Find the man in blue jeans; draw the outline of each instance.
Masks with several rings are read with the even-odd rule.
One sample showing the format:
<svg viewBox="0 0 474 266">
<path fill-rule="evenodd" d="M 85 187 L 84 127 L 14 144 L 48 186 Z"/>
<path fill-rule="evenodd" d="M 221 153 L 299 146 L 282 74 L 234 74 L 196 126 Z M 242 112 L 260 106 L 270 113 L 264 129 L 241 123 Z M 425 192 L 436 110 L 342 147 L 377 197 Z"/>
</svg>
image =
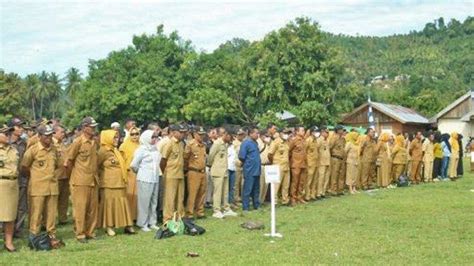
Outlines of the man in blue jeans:
<svg viewBox="0 0 474 266">
<path fill-rule="evenodd" d="M 259 193 L 260 185 L 259 181 L 261 172 L 261 166 L 260 153 L 258 147 L 257 140 L 259 137 L 259 132 L 257 128 L 250 128 L 248 134 L 249 138 L 245 139 L 240 148 L 239 154 L 238 155 L 239 159 L 242 163 L 244 181 L 242 197 L 242 205 L 243 211 L 249 211 L 250 197 L 252 197 L 252 200 L 254 209 L 258 209 L 260 204 L 259 199 Z"/>
</svg>

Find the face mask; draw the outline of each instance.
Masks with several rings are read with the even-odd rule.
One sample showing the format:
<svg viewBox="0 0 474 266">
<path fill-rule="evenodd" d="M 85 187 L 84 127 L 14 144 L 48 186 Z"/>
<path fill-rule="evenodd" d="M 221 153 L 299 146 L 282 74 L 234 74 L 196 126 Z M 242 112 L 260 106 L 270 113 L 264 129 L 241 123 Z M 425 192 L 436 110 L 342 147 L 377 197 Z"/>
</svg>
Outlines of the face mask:
<svg viewBox="0 0 474 266">
<path fill-rule="evenodd" d="M 319 138 L 321 134 L 319 133 L 321 132 L 314 132 L 313 135 L 317 138 Z"/>
<path fill-rule="evenodd" d="M 20 137 L 21 139 L 26 140 L 28 139 L 28 137 L 27 133 L 23 132 Z"/>
<path fill-rule="evenodd" d="M 284 140 L 288 140 L 289 136 L 290 135 L 284 134 L 282 136 L 283 141 Z"/>
<path fill-rule="evenodd" d="M 269 137 L 265 137 L 264 140 L 264 142 L 269 143 L 271 140 L 271 138 Z"/>
</svg>

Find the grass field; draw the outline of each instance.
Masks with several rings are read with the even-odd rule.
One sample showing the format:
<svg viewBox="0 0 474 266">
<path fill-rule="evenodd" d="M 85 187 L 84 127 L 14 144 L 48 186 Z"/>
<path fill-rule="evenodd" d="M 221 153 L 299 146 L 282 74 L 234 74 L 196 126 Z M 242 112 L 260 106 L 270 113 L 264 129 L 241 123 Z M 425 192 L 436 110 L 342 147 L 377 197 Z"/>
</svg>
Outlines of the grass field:
<svg viewBox="0 0 474 266">
<path fill-rule="evenodd" d="M 223 220 L 209 218 L 198 223 L 207 229 L 207 233 L 201 236 L 179 236 L 164 240 L 153 240 L 154 233 L 141 233 L 131 236 L 121 234 L 112 238 L 105 236 L 101 229 L 99 233 L 100 239 L 86 244 L 77 243 L 74 239 L 71 225 L 59 228 L 58 236 L 64 239 L 67 246 L 63 249 L 50 252 L 34 252 L 29 250 L 25 241 L 16 241 L 19 252 L 10 255 L 5 251 L 0 251 L 0 265 L 18 264 L 39 265 L 55 264 L 72 265 L 100 264 L 104 265 L 149 264 L 235 264 L 239 265 L 278 264 L 388 264 L 392 265 L 411 264 L 442 264 L 461 265 L 474 264 L 474 192 L 474 175 L 467 172 L 464 177 L 455 182 L 441 182 L 411 187 L 377 191 L 329 199 L 293 208 L 281 207 L 277 209 L 278 231 L 284 235 L 282 239 L 270 239 L 262 235 L 269 230 L 269 208 L 252 212 L 245 217 L 228 218 Z M 248 231 L 238 226 L 243 222 L 250 219 L 264 221 L 267 229 L 261 231 Z M 197 252 L 200 256 L 196 258 L 185 257 L 188 251 Z"/>
</svg>

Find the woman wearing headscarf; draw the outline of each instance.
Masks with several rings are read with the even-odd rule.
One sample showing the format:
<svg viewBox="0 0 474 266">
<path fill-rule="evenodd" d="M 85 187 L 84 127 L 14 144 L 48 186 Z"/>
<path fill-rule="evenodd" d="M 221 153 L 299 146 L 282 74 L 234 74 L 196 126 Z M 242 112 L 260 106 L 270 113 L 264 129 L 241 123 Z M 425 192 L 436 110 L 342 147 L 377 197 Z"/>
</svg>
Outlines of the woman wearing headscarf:
<svg viewBox="0 0 474 266">
<path fill-rule="evenodd" d="M 385 132 L 381 134 L 378 143 L 378 156 L 379 165 L 378 186 L 385 188 L 390 185 L 391 181 L 391 170 L 392 164 L 391 151 L 389 147 L 390 134 Z"/>
<path fill-rule="evenodd" d="M 458 135 L 456 132 L 452 132 L 449 141 L 449 143 L 451 147 L 451 153 L 449 165 L 448 170 L 448 177 L 452 180 L 454 181 L 457 177 L 457 169 L 458 165 L 459 155 L 460 146 L 458 140 Z"/>
<path fill-rule="evenodd" d="M 99 216 L 99 220 L 98 227 L 105 228 L 107 235 L 114 236 L 115 232 L 113 228 L 118 228 L 125 227 L 124 233 L 129 234 L 134 234 L 133 223 L 129 205 L 126 194 L 126 187 L 128 179 L 127 172 L 127 167 L 124 159 L 117 148 L 119 137 L 118 133 L 114 130 L 105 130 L 101 132 L 100 139 L 101 145 L 98 154 L 99 177 L 100 189 Z"/>
<path fill-rule="evenodd" d="M 127 166 L 127 198 L 129 203 L 132 220 L 137 221 L 137 195 L 136 174 L 130 169 L 130 165 L 133 159 L 134 154 L 137 149 L 139 145 L 140 130 L 136 127 L 132 127 L 129 132 L 130 132 L 129 136 L 124 140 L 123 144 L 120 145 L 120 151 L 125 161 L 125 165 Z"/>
<path fill-rule="evenodd" d="M 443 155 L 443 151 L 441 145 L 441 136 L 438 131 L 437 133 L 436 131 L 435 136 L 433 148 L 434 153 L 433 170 L 433 175 L 432 177 L 434 181 L 439 181 L 441 177 L 441 170 Z"/>
<path fill-rule="evenodd" d="M 463 163 L 464 154 L 464 150 L 462 146 L 462 143 L 463 135 L 459 134 L 458 135 L 459 153 L 457 169 L 457 176 L 458 178 L 463 176 L 464 172 Z"/>
<path fill-rule="evenodd" d="M 345 137 L 346 141 L 345 151 L 347 156 L 346 165 L 346 184 L 348 187 L 351 194 L 357 193 L 355 186 L 357 178 L 358 180 L 359 169 L 358 171 L 359 165 L 359 149 L 357 141 L 359 136 L 358 132 L 353 131 L 348 133 Z"/>
<path fill-rule="evenodd" d="M 359 137 L 358 135 L 357 143 L 356 141 L 359 156 L 358 157 L 358 162 L 357 177 L 355 181 L 355 188 L 358 189 L 362 189 L 362 183 L 361 179 L 362 173 L 362 168 L 360 154 L 362 146 L 362 144 L 366 138 L 366 135 L 362 133 L 360 133 Z"/>
<path fill-rule="evenodd" d="M 407 164 L 408 158 L 408 153 L 406 147 L 404 135 L 400 134 L 395 137 L 394 147 L 391 153 L 392 165 L 392 184 L 396 184 L 398 182 L 398 178 L 405 172 L 405 168 Z"/>
<path fill-rule="evenodd" d="M 450 137 L 449 134 L 443 134 L 441 137 L 442 143 L 441 141 L 441 145 L 443 152 L 443 156 L 441 170 L 441 176 L 444 181 L 449 181 L 448 176 L 448 168 L 450 160 L 451 154 L 451 146 L 449 140 Z"/>
<path fill-rule="evenodd" d="M 158 230 L 157 224 L 157 208 L 159 188 L 159 184 L 161 172 L 159 165 L 161 157 L 156 146 L 156 141 L 158 137 L 158 134 L 151 130 L 145 130 L 140 138 L 140 145 L 135 154 L 130 166 L 133 171 L 137 173 L 138 205 L 138 213 L 137 224 L 141 229 L 143 231 L 147 232 L 151 229 Z"/>
</svg>

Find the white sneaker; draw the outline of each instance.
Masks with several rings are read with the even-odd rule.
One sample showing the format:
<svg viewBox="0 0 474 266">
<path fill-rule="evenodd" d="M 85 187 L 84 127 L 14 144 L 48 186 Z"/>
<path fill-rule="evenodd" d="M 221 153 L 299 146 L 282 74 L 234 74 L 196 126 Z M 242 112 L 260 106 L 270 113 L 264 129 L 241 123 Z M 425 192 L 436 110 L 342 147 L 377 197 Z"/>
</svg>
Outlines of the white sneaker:
<svg viewBox="0 0 474 266">
<path fill-rule="evenodd" d="M 226 211 L 225 211 L 223 215 L 224 216 L 229 216 L 234 217 L 238 216 L 238 214 L 232 210 L 230 209 Z"/>
<path fill-rule="evenodd" d="M 158 226 L 154 225 L 150 226 L 149 228 L 154 230 L 157 231 L 160 229 Z"/>
<path fill-rule="evenodd" d="M 221 213 L 223 212 L 217 211 L 212 215 L 212 217 L 220 219 L 223 219 L 224 217 L 225 216 Z"/>
<path fill-rule="evenodd" d="M 141 231 L 146 232 L 150 232 L 151 230 L 149 227 L 145 226 L 141 228 Z"/>
</svg>

